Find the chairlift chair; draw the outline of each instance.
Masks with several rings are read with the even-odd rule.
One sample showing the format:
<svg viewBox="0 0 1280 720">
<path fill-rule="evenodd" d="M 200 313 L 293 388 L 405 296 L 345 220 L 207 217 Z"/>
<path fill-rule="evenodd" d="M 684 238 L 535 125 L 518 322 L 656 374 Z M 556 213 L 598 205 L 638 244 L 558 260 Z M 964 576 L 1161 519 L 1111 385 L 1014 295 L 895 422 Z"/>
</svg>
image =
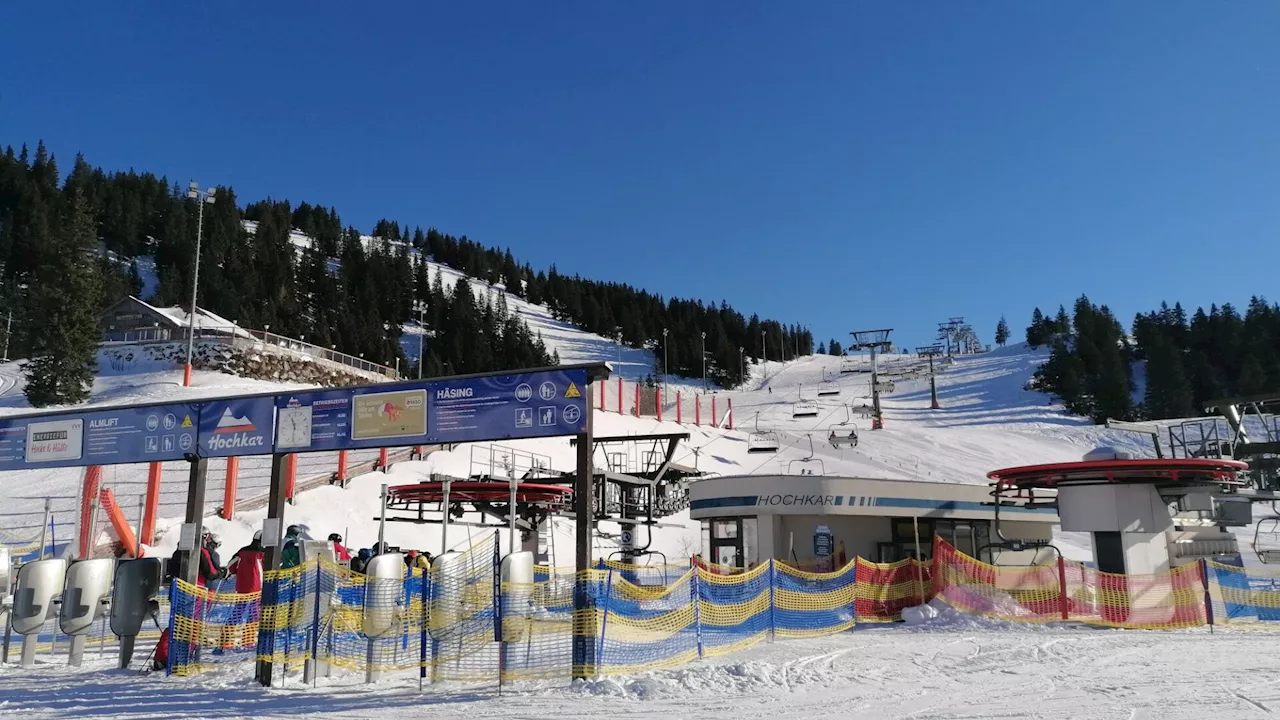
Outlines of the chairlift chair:
<svg viewBox="0 0 1280 720">
<path fill-rule="evenodd" d="M 853 359 L 846 359 L 841 361 L 840 374 L 846 374 L 859 372 L 858 364 Z"/>
<path fill-rule="evenodd" d="M 758 426 L 759 422 L 759 413 L 756 413 L 756 430 L 748 435 L 747 448 L 748 453 L 776 453 L 780 447 L 780 437 L 776 432 L 768 431 L 761 431 Z"/>
<path fill-rule="evenodd" d="M 814 456 L 814 448 L 812 436 L 807 434 L 806 436 L 809 440 L 810 448 L 810 454 L 804 458 L 790 461 L 787 465 L 787 475 L 825 475 L 825 465 L 823 461 Z M 798 472 L 796 469 L 797 464 L 800 466 Z"/>
<path fill-rule="evenodd" d="M 896 387 L 894 381 L 882 381 L 876 383 L 875 390 L 881 394 L 892 394 Z"/>
<path fill-rule="evenodd" d="M 828 427 L 828 440 L 831 445 L 836 448 L 845 447 L 857 447 L 859 438 L 855 425 L 843 427 L 837 426 Z"/>
<path fill-rule="evenodd" d="M 825 369 L 823 372 L 823 380 L 818 387 L 817 394 L 819 397 L 830 396 L 837 396 L 841 393 L 839 387 L 832 381 L 827 379 Z"/>
<path fill-rule="evenodd" d="M 793 418 L 808 417 L 816 417 L 819 413 L 819 408 L 815 402 L 802 400 L 794 404 L 792 414 Z"/>
<path fill-rule="evenodd" d="M 1253 543 L 1253 549 L 1259 560 L 1265 564 L 1275 564 L 1280 563 L 1280 515 L 1271 515 L 1258 520 Z M 1267 529 L 1264 533 L 1264 524 Z"/>
</svg>

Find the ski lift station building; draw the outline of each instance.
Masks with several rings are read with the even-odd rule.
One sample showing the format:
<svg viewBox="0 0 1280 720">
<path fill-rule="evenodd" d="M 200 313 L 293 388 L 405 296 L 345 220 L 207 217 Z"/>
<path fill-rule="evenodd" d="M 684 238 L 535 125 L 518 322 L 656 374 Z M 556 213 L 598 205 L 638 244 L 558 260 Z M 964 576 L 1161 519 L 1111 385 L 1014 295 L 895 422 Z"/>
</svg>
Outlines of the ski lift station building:
<svg viewBox="0 0 1280 720">
<path fill-rule="evenodd" d="M 875 562 L 892 562 L 915 556 L 918 538 L 921 559 L 929 559 L 935 534 L 954 544 L 960 551 L 988 562 L 1009 565 L 1028 565 L 1055 559 L 1055 550 L 1046 546 L 1059 517 L 1053 509 L 1012 504 L 1000 507 L 999 530 L 1006 540 L 1029 542 L 1028 548 L 1016 551 L 993 546 L 1000 541 L 995 525 L 996 517 L 990 486 L 884 479 L 807 475 L 755 475 L 706 477 L 690 484 L 690 517 L 702 521 L 702 558 L 722 566 L 749 568 L 771 558 L 807 567 L 834 569 L 857 556 Z"/>
</svg>

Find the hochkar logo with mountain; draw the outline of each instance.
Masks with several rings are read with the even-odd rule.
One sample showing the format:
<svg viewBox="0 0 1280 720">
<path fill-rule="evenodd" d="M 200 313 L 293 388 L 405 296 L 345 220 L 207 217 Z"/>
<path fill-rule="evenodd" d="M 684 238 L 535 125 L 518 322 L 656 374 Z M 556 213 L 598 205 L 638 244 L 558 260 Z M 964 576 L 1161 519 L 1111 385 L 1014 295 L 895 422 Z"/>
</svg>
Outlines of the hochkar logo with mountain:
<svg viewBox="0 0 1280 720">
<path fill-rule="evenodd" d="M 265 433 L 258 432 L 256 427 L 246 414 L 238 415 L 230 407 L 226 408 L 207 443 L 210 452 L 238 449 L 253 450 L 261 449 L 266 443 Z"/>
</svg>

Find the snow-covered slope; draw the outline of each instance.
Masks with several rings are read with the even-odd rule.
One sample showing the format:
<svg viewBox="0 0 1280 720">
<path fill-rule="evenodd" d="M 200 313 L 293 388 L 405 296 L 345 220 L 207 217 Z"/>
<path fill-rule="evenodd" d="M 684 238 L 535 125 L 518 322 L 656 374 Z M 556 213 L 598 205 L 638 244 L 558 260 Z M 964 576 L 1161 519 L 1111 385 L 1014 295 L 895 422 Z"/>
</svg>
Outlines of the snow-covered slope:
<svg viewBox="0 0 1280 720">
<path fill-rule="evenodd" d="M 1069 460 L 1102 443 L 1139 449 L 1134 436 L 1106 431 L 1065 416 L 1040 395 L 1022 389 L 1042 355 L 1022 348 L 1010 348 L 985 355 L 960 358 L 938 381 L 943 410 L 929 411 L 928 380 L 897 381 L 894 394 L 884 396 L 886 428 L 874 432 L 845 406 L 865 402 L 868 374 L 839 374 L 843 359 L 825 356 L 757 366 L 750 390 L 720 393 L 720 398 L 732 398 L 738 430 L 688 426 L 596 411 L 596 433 L 614 435 L 687 431 L 692 437 L 678 449 L 678 461 L 717 474 L 824 472 L 828 474 L 985 484 L 985 473 L 997 467 L 1038 461 Z M 355 479 L 345 490 L 330 486 L 304 493 L 288 511 L 288 520 L 308 525 L 313 535 L 344 532 L 355 546 L 367 546 L 375 540 L 379 485 L 416 482 L 434 471 L 464 476 L 471 473 L 473 453 L 486 454 L 489 443 L 431 455 L 425 461 L 397 464 L 387 477 L 379 472 Z M 31 537 L 39 532 L 44 498 L 52 498 L 59 538 L 68 538 L 78 516 L 82 471 L 59 469 L 11 473 L 0 479 L 0 526 L 9 536 Z M 199 372 L 193 388 L 182 388 L 177 372 L 98 379 L 93 404 L 167 400 L 292 387 Z M 168 551 L 177 539 L 167 531 L 181 521 L 186 491 L 185 463 L 169 463 L 163 481 L 157 550 Z M 146 480 L 146 465 L 109 467 L 103 480 L 134 523 Z M 672 519 L 685 527 L 656 530 L 653 547 L 677 558 L 697 547 L 698 533 L 686 514 Z M 555 469 L 572 470 L 575 458 L 567 439 L 513 441 L 500 447 L 547 456 Z M 390 523 L 387 537 L 391 543 L 435 551 L 442 546 L 438 527 Z M 232 521 L 210 520 L 228 547 L 239 547 L 260 524 L 264 511 L 244 513 Z M 266 457 L 247 459 L 241 465 L 240 498 L 261 494 L 267 490 L 269 463 Z M 760 428 L 779 432 L 783 443 L 778 453 L 763 455 L 747 453 L 749 435 L 758 414 Z M 302 455 L 299 470 L 301 477 L 332 471 L 337 463 L 333 452 Z M 834 449 L 825 440 L 830 428 L 844 429 L 857 426 L 862 440 L 856 449 Z M 224 463 L 213 461 L 207 499 L 210 512 L 221 503 Z M 573 523 L 562 519 L 556 523 L 557 562 L 568 562 Z M 8 381 L 12 391 L 0 398 L 0 414 L 26 409 L 19 379 Z M 800 398 L 813 399 L 820 409 L 817 418 L 792 418 L 793 404 Z M 581 360 L 591 359 L 591 340 L 569 327 L 565 336 L 583 345 Z M 815 396 L 824 376 L 841 391 L 839 396 Z M 450 538 L 450 545 L 468 540 L 461 526 Z M 0 377 L 13 377 L 17 370 L 11 364 L 0 369 Z M 611 540 L 602 538 L 598 549 L 606 553 L 615 548 Z M 603 524 L 602 531 L 615 534 L 619 528 Z"/>
</svg>

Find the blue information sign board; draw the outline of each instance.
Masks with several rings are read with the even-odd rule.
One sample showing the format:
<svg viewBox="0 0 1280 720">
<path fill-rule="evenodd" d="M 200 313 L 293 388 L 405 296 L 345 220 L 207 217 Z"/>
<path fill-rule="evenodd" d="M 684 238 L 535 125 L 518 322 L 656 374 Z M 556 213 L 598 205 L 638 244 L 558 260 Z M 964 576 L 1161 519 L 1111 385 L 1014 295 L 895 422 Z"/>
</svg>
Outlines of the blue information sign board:
<svg viewBox="0 0 1280 720">
<path fill-rule="evenodd" d="M 442 444 L 575 435 L 585 431 L 588 411 L 588 368 L 577 367 L 518 373 L 209 400 L 181 403 L 35 416 L 0 417 L 0 470 L 140 463 L 203 457 L 220 457 L 426 444 Z"/>
<path fill-rule="evenodd" d="M 203 404 L 200 420 L 200 443 L 199 454 L 204 457 L 222 457 L 273 454 L 272 442 L 275 416 L 275 396 L 258 396 L 245 398 L 207 401 Z"/>
<path fill-rule="evenodd" d="M 39 417 L 0 418 L 0 470 L 118 464 L 178 460 L 195 451 L 200 405 L 193 403 L 122 408 L 82 413 Z"/>
<path fill-rule="evenodd" d="M 300 452 L 386 446 L 393 444 L 435 444 L 572 435 L 586 430 L 588 374 L 584 368 L 411 383 L 337 390 L 309 391 L 277 396 L 278 417 L 277 452 Z"/>
</svg>

